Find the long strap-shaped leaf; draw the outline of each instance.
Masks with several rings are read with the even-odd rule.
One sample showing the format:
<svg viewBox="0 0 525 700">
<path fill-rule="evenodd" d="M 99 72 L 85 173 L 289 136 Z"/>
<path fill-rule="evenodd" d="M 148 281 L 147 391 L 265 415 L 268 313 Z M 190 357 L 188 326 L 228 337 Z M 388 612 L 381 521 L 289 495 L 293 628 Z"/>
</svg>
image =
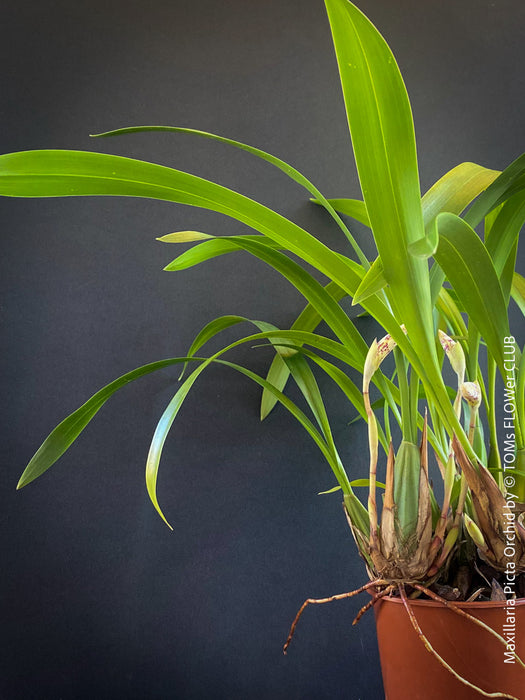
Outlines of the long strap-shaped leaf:
<svg viewBox="0 0 525 700">
<path fill-rule="evenodd" d="M 437 261 L 449 279 L 464 307 L 468 309 L 470 318 L 485 340 L 488 348 L 504 375 L 503 339 L 510 335 L 506 307 L 498 277 L 491 259 L 484 245 L 476 233 L 464 220 L 453 214 L 443 213 L 438 216 L 439 246 L 435 256 Z"/>
<path fill-rule="evenodd" d="M 525 221 L 525 192 L 519 192 L 504 203 L 490 228 L 490 232 L 485 236 L 485 245 L 493 261 L 496 272 L 501 281 L 509 256 L 513 257 L 510 262 L 515 263 L 516 243 Z M 507 301 L 510 295 L 510 287 L 512 283 L 512 273 L 509 279 L 504 280 L 505 287 L 504 294 Z"/>
<path fill-rule="evenodd" d="M 500 171 L 489 169 L 471 162 L 464 162 L 456 166 L 445 174 L 423 195 L 422 202 L 423 219 L 426 227 L 433 221 L 438 214 L 444 211 L 459 214 L 500 175 Z M 354 218 L 367 226 L 370 226 L 365 204 L 359 200 L 339 198 L 328 200 L 337 212 Z"/>
<path fill-rule="evenodd" d="M 422 199 L 422 205 L 425 228 L 433 223 L 438 214 L 444 211 L 459 214 L 483 191 L 498 177 L 499 171 L 491 170 L 477 164 L 466 162 L 458 165 L 443 175 L 425 194 Z M 369 226 L 365 203 L 359 200 L 331 199 L 330 203 L 339 212 L 357 219 Z M 282 390 L 288 377 L 288 369 L 280 357 L 276 354 L 269 371 L 267 379 Z M 291 328 L 314 330 L 322 319 L 312 307 L 308 305 Z M 261 417 L 264 418 L 271 410 L 276 402 L 271 394 L 264 392 L 261 402 Z M 439 267 L 434 265 L 433 275 L 436 279 L 436 297 L 442 282 Z M 337 294 L 338 299 L 343 298 L 345 292 L 331 282 L 328 288 L 331 294 Z"/>
<path fill-rule="evenodd" d="M 207 240 L 186 250 L 177 257 L 171 264 L 170 270 L 173 271 L 177 270 L 181 271 L 192 267 L 217 257 L 234 252 L 239 252 L 239 247 L 224 237 L 212 237 Z M 258 242 L 262 242 L 266 245 L 275 249 L 283 248 L 278 244 L 265 236 L 257 235 L 244 237 L 250 238 Z M 161 240 L 166 240 L 168 236 L 164 236 Z"/>
<path fill-rule="evenodd" d="M 464 217 L 467 222 L 474 228 L 481 222 L 488 213 L 508 199 L 514 194 L 525 189 L 525 154 L 523 154 L 505 168 L 498 177 L 474 203 Z"/>
<path fill-rule="evenodd" d="M 525 316 L 525 278 L 521 275 L 519 273 L 515 272 L 513 276 L 513 279 L 511 291 L 511 295 L 514 300 L 524 316 Z"/>
<path fill-rule="evenodd" d="M 151 500 L 157 511 L 164 521 L 169 525 L 159 505 L 156 493 L 156 487 L 160 460 L 165 441 L 169 431 L 187 395 L 198 377 L 213 362 L 218 362 L 237 370 L 276 395 L 279 401 L 288 409 L 307 431 L 315 442 L 330 465 L 344 493 L 357 500 L 356 507 L 360 505 L 365 514 L 367 512 L 354 495 L 347 476 L 338 457 L 324 439 L 304 413 L 285 395 L 272 386 L 269 382 L 250 370 L 237 364 L 218 359 L 220 355 L 236 344 L 232 344 L 204 361 L 197 369 L 192 372 L 167 406 L 158 424 L 153 437 L 148 455 L 146 466 L 146 479 L 147 489 Z"/>
<path fill-rule="evenodd" d="M 335 47 L 356 163 L 364 199 L 375 241 L 383 264 L 398 318 L 403 317 L 412 343 L 427 364 L 436 361 L 427 263 L 409 256 L 408 246 L 424 236 L 424 229 L 412 114 L 405 87 L 395 60 L 387 44 L 372 23 L 348 0 L 325 0 Z"/>
<path fill-rule="evenodd" d="M 273 165 L 283 172 L 313 195 L 317 202 L 323 206 L 332 216 L 351 244 L 362 265 L 367 269 L 369 262 L 355 239 L 337 213 L 333 206 L 315 186 L 314 184 L 295 168 L 281 159 L 258 148 L 224 137 L 205 131 L 181 127 L 148 125 L 144 126 L 126 127 L 93 135 L 95 137 L 109 137 L 133 133 L 150 132 L 174 132 L 190 134 L 206 138 L 239 148 Z"/>
<path fill-rule="evenodd" d="M 263 205 L 239 193 L 205 179 L 171 168 L 119 156 L 78 151 L 45 150 L 14 153 L 0 156 L 0 195 L 20 197 L 46 197 L 104 195 L 145 197 L 201 207 L 227 215 L 260 232 L 317 269 L 344 289 L 351 297 L 362 279 L 363 268 L 353 261 L 333 251 L 292 221 Z M 423 368 L 417 354 L 401 331 L 396 320 L 382 301 L 374 298 L 368 302 L 366 308 L 388 332 L 394 336 L 421 373 Z"/>
<path fill-rule="evenodd" d="M 123 375 L 104 387 L 94 395 L 85 403 L 60 423 L 49 435 L 29 462 L 20 479 L 17 488 L 21 488 L 37 478 L 53 465 L 67 450 L 105 403 L 114 393 L 127 384 L 143 376 L 175 364 L 183 363 L 186 358 L 173 358 L 155 362 L 145 365 Z"/>
<path fill-rule="evenodd" d="M 206 208 L 230 216 L 267 235 L 286 249 L 315 266 L 330 278 L 335 278 L 348 288 L 348 293 L 353 294 L 353 287 L 348 285 L 348 267 L 341 258 L 305 230 L 271 209 L 234 191 L 207 180 L 172 168 L 118 156 L 78 151 L 49 150 L 45 151 L 28 151 L 0 156 L 0 194 L 5 196 L 44 197 L 90 195 L 112 195 L 146 197 Z"/>
<path fill-rule="evenodd" d="M 253 237 L 233 236 L 221 238 L 242 249 L 245 250 L 270 265 L 291 282 L 294 286 L 314 307 L 341 340 L 357 358 L 361 358 L 363 363 L 367 350 L 366 344 L 352 322 L 331 295 L 327 293 L 323 286 L 299 265 L 285 255 L 267 246 L 262 242 L 255 241 Z M 166 270 L 177 269 L 177 260 L 165 267 Z"/>
</svg>

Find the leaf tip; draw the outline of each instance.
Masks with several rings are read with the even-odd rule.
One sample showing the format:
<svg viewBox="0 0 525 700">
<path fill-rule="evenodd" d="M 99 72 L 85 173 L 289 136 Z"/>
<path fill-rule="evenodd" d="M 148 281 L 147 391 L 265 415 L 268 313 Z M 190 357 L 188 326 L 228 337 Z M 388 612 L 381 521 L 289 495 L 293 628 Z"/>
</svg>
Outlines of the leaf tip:
<svg viewBox="0 0 525 700">
<path fill-rule="evenodd" d="M 20 490 L 28 484 L 33 480 L 32 478 L 28 478 L 27 472 L 27 468 L 26 468 L 20 477 L 16 487 L 16 491 Z"/>
</svg>

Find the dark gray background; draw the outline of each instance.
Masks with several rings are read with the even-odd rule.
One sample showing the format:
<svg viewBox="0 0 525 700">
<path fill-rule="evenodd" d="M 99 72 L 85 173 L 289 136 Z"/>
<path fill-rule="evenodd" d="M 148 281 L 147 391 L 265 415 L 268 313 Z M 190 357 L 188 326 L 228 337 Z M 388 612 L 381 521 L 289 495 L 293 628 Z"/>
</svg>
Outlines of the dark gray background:
<svg viewBox="0 0 525 700">
<path fill-rule="evenodd" d="M 258 388 L 225 369 L 209 369 L 190 396 L 168 440 L 161 466 L 159 498 L 176 531 L 170 532 L 155 513 L 145 494 L 143 468 L 152 432 L 174 390 L 176 370 L 147 377 L 116 395 L 61 462 L 38 482 L 17 493 L 14 489 L 21 471 L 48 431 L 104 384 L 134 367 L 161 358 L 183 354 L 200 326 L 217 315 L 231 312 L 288 326 L 302 307 L 301 299 L 275 273 L 244 255 L 227 256 L 181 274 L 161 272 L 175 251 L 153 240 L 157 235 L 188 228 L 222 234 L 243 232 L 237 223 L 199 210 L 140 200 L 64 200 L 3 200 L 0 204 L 2 235 L 2 482 L 0 518 L 2 539 L 0 697 L 4 700 L 142 699 L 374 699 L 383 697 L 372 615 L 351 629 L 352 616 L 367 597 L 307 610 L 287 659 L 280 652 L 292 618 L 305 597 L 339 593 L 364 583 L 365 575 L 342 514 L 339 495 L 317 496 L 335 483 L 314 444 L 281 408 L 262 425 L 258 422 Z M 138 135 L 94 143 L 87 134 L 133 124 L 172 124 L 205 129 L 256 145 L 289 160 L 330 196 L 359 196 L 327 20 L 321 0 L 150 2 L 111 0 L 86 2 L 3 0 L 1 32 L 0 152 L 37 148 L 95 149 L 161 162 L 211 178 L 273 206 L 335 246 L 341 237 L 323 214 L 308 203 L 304 192 L 272 168 L 228 147 L 182 135 Z M 525 146 L 523 67 L 525 8 L 519 0 L 362 1 L 360 5 L 387 37 L 399 62 L 412 99 L 424 190 L 453 165 L 468 160 L 503 169 Z M 352 477 L 365 475 L 366 436 L 334 389 L 324 382 L 332 408 L 334 432 Z M 263 374 L 269 358 L 268 351 L 244 349 L 235 355 Z M 359 325 L 368 339 L 374 328 L 365 320 Z"/>
</svg>

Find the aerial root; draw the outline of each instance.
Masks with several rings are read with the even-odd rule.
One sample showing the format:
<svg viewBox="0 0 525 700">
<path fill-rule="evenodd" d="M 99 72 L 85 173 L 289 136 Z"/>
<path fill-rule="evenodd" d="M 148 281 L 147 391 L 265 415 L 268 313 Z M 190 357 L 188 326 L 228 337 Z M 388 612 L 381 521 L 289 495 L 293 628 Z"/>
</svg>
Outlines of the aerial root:
<svg viewBox="0 0 525 700">
<path fill-rule="evenodd" d="M 369 602 L 360 609 L 353 621 L 351 625 L 356 625 L 364 614 L 378 602 L 382 598 L 391 593 L 396 588 L 396 584 L 391 584 L 381 591 L 376 594 Z"/>
<path fill-rule="evenodd" d="M 323 604 L 352 597 L 364 591 L 377 586 L 389 585 L 388 582 L 381 579 L 377 579 L 370 582 L 353 591 L 341 594 L 339 594 L 326 598 L 315 599 L 311 598 L 305 600 L 292 623 L 288 637 L 283 647 L 283 653 L 286 654 L 293 637 L 298 622 L 302 614 L 308 605 L 313 604 Z"/>
<path fill-rule="evenodd" d="M 398 589 L 403 603 L 413 627 L 427 650 L 434 656 L 439 663 L 462 683 L 486 697 L 493 698 L 506 698 L 510 700 L 519 700 L 515 696 L 500 692 L 490 693 L 471 683 L 455 671 L 438 653 L 432 646 L 428 638 L 424 635 L 406 596 L 403 584 L 399 584 Z M 422 586 L 410 584 L 419 589 L 424 589 Z M 428 594 L 428 590 L 422 591 Z M 450 604 L 447 600 L 447 608 Z M 470 619 L 473 616 L 467 615 Z"/>
<path fill-rule="evenodd" d="M 487 624 L 460 608 L 452 602 L 448 601 L 429 589 L 419 584 L 411 584 L 413 587 L 422 592 L 437 602 L 442 604 L 460 616 L 464 617 L 485 630 L 491 634 L 496 638 L 507 648 L 507 641 L 491 627 Z M 511 652 L 518 663 L 525 669 L 525 664 L 516 652 Z"/>
</svg>

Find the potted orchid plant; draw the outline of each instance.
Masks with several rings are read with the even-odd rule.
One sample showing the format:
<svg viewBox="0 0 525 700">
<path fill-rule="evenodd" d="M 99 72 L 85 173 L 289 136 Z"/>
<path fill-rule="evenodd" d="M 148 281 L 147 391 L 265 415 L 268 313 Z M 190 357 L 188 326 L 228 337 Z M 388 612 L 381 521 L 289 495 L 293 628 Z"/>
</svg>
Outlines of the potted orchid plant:
<svg viewBox="0 0 525 700">
<path fill-rule="evenodd" d="M 300 616 L 307 606 L 368 591 L 372 595 L 355 618 L 373 606 L 376 610 L 385 687 L 388 698 L 455 696 L 517 697 L 524 680 L 523 647 L 511 635 L 510 618 L 523 617 L 525 566 L 525 360 L 508 324 L 509 303 L 525 311 L 525 280 L 516 269 L 519 234 L 525 219 L 525 155 L 500 172 L 472 163 L 461 163 L 443 176 L 421 197 L 412 113 L 405 86 L 391 50 L 374 25 L 348 0 L 326 0 L 362 195 L 360 199 L 327 199 L 306 177 L 284 161 L 257 148 L 206 132 L 170 126 L 129 127 L 97 135 L 105 138 L 149 130 L 183 132 L 225 143 L 267 161 L 301 185 L 315 204 L 324 208 L 346 239 L 346 253 L 336 252 L 308 231 L 273 210 L 226 187 L 173 168 L 107 154 L 57 150 L 28 151 L 0 155 L 0 195 L 17 197 L 108 196 L 144 197 L 200 207 L 235 218 L 255 231 L 252 235 L 218 236 L 188 229 L 159 237 L 169 250 L 181 244 L 193 244 L 167 264 L 166 271 L 179 271 L 225 254 L 245 251 L 274 268 L 304 296 L 306 307 L 288 330 L 267 322 L 251 321 L 253 331 L 208 356 L 201 349 L 226 329 L 249 321 L 238 316 L 222 316 L 204 326 L 184 357 L 162 359 L 132 370 L 98 391 L 52 431 L 30 461 L 20 479 L 19 488 L 35 480 L 61 457 L 113 393 L 133 380 L 171 365 L 181 367 L 181 383 L 159 420 L 146 461 L 146 483 L 151 502 L 163 520 L 169 524 L 157 497 L 157 479 L 164 443 L 184 401 L 199 376 L 214 363 L 235 370 L 262 387 L 261 418 L 265 418 L 279 402 L 301 423 L 332 470 L 352 535 L 369 579 L 360 589 L 322 599 L 307 599 L 297 614 L 285 644 L 287 651 Z M 315 373 L 326 373 L 357 411 L 368 433 L 369 459 L 368 473 L 356 475 L 344 461 L 333 437 L 327 409 Z M 447 628 L 456 622 L 481 638 L 500 675 L 484 678 L 486 664 L 480 663 L 476 677 L 426 631 L 428 609 L 447 616 Z M 227 359 L 227 352 L 242 344 L 270 344 L 275 355 L 265 377 Z M 383 334 L 369 346 L 339 302 L 348 297 L 381 326 Z M 402 615 L 393 625 L 406 624 L 413 647 L 401 652 L 399 642 L 381 641 L 391 609 Z M 377 250 L 373 259 L 366 256 L 347 222 L 350 217 L 370 229 Z M 502 432 L 497 420 L 496 380 L 504 383 L 509 416 Z M 495 609 L 508 611 L 508 633 L 494 627 Z M 285 391 L 290 380 L 304 397 L 304 407 L 291 400 Z M 310 271 L 311 267 L 328 280 L 324 285 Z M 322 321 L 331 331 L 326 336 L 317 330 Z M 364 485 L 368 497 L 362 499 L 356 490 Z M 360 384 L 351 379 L 355 370 L 363 377 Z M 437 481 L 429 476 L 435 464 Z"/>
</svg>

